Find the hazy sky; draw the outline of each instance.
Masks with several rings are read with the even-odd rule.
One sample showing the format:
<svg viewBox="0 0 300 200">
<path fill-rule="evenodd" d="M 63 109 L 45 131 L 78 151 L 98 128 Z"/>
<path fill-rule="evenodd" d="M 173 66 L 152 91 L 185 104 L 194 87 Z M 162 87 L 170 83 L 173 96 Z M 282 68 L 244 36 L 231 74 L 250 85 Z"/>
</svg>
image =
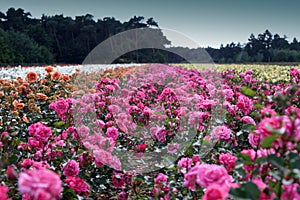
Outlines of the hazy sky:
<svg viewBox="0 0 300 200">
<path fill-rule="evenodd" d="M 43 14 L 49 15 L 62 14 L 69 16 L 84 15 L 88 13 L 93 15 L 96 19 L 112 16 L 121 21 L 129 20 L 132 16 L 144 16 L 146 19 L 152 17 L 156 20 L 161 28 L 170 29 L 181 33 L 190 38 L 202 47 L 219 47 L 223 43 L 238 42 L 245 43 L 251 33 L 258 34 L 264 32 L 267 28 L 273 33 L 277 33 L 283 36 L 285 34 L 290 41 L 295 37 L 300 39 L 300 0 L 105 0 L 24 0 L 0 0 L 0 12 L 6 12 L 9 7 L 22 8 L 27 12 L 31 13 L 33 17 L 39 17 Z M 174 46 L 179 45 L 186 45 L 185 41 L 176 37 L 168 36 Z"/>
</svg>

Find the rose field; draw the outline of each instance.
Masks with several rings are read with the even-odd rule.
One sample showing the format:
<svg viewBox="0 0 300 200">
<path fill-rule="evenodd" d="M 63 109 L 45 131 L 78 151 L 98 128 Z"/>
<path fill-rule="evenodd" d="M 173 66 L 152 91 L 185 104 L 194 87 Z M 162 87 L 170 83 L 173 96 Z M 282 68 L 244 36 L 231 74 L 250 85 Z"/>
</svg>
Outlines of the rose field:
<svg viewBox="0 0 300 200">
<path fill-rule="evenodd" d="M 135 199 L 190 199 L 217 200 L 234 199 L 269 200 L 273 199 L 292 200 L 300 200 L 300 66 L 258 65 L 216 65 L 212 67 L 196 64 L 165 65 L 161 64 L 129 64 L 131 65 L 57 66 L 0 68 L 0 200 L 12 199 L 35 200 L 76 199 L 114 199 L 118 200 Z"/>
</svg>

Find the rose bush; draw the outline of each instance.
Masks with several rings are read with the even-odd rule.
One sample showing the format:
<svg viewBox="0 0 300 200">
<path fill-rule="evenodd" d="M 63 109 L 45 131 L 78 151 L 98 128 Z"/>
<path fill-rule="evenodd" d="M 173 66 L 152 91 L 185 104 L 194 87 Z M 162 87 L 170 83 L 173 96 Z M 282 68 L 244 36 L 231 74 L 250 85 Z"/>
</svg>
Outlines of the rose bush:
<svg viewBox="0 0 300 200">
<path fill-rule="evenodd" d="M 161 70 L 160 65 L 154 65 L 150 75 L 142 71 L 137 67 L 121 68 L 93 73 L 88 75 L 78 72 L 69 76 L 46 67 L 44 76 L 30 70 L 25 79 L 21 78 L 14 80 L 0 80 L 0 110 L 1 114 L 0 139 L 0 199 L 184 199 L 299 199 L 300 159 L 299 153 L 300 127 L 300 92 L 299 78 L 300 70 L 296 68 L 284 69 L 287 74 L 283 79 L 270 79 L 273 75 L 265 76 L 269 68 L 265 72 L 255 66 L 253 70 L 245 68 L 235 70 L 232 65 L 218 73 L 222 78 L 220 82 L 210 79 L 214 74 L 209 71 L 190 70 L 169 65 L 166 71 Z M 134 165 L 133 158 L 138 159 L 155 151 L 167 152 L 162 156 L 160 164 L 174 156 L 175 160 L 156 171 L 148 171 L 144 173 L 123 169 L 127 165 Z M 182 148 L 182 144 L 176 142 L 176 138 L 186 126 L 191 127 L 187 131 L 195 130 L 196 134 L 186 143 L 186 147 Z M 220 107 L 225 110 L 219 123 L 214 122 L 214 109 Z M 124 159 L 117 154 L 120 150 L 127 152 L 130 159 Z M 208 152 L 202 154 L 203 148 L 213 146 Z M 272 74 L 278 73 L 281 68 L 276 66 Z M 153 121 L 157 121 L 157 126 L 150 126 Z M 83 86 L 78 80 L 86 80 Z M 150 127 L 147 135 L 145 130 Z"/>
</svg>

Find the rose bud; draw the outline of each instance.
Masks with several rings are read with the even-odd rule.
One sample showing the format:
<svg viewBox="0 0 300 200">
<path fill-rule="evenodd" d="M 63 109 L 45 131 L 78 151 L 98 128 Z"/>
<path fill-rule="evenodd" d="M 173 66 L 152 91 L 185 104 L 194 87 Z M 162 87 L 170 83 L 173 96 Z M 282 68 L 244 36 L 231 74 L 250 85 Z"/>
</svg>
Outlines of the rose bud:
<svg viewBox="0 0 300 200">
<path fill-rule="evenodd" d="M 18 174 L 15 170 L 13 166 L 8 166 L 6 172 L 6 176 L 7 174 L 8 179 L 13 180 L 17 179 L 18 178 Z"/>
</svg>

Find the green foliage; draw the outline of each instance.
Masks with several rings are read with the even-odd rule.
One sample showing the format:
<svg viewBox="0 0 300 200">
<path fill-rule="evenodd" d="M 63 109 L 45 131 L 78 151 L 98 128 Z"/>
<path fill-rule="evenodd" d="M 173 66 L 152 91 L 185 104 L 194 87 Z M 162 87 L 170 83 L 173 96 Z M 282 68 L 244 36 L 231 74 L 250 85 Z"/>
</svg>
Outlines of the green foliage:
<svg viewBox="0 0 300 200">
<path fill-rule="evenodd" d="M 9 8 L 6 14 L 1 13 L 0 18 L 0 36 L 0 63 L 13 64 L 46 63 L 81 63 L 91 50 L 107 38 L 118 33 L 135 28 L 142 28 L 149 27 L 158 36 L 156 41 L 163 47 L 172 43 L 163 35 L 161 30 L 157 29 L 158 23 L 152 18 L 146 19 L 141 16 L 134 16 L 123 23 L 113 17 L 106 17 L 102 19 L 94 20 L 93 16 L 89 14 L 77 16 L 73 20 L 71 17 L 60 15 L 48 16 L 44 15 L 40 18 L 32 18 L 30 13 L 20 9 Z M 245 46 L 239 44 L 231 43 L 216 49 L 208 47 L 207 51 L 215 62 L 224 63 L 265 62 L 300 62 L 300 42 L 295 38 L 290 44 L 286 39 L 286 37 L 282 37 L 277 34 L 272 35 L 267 29 L 264 33 L 259 34 L 256 38 L 252 33 Z M 181 63 L 187 61 L 178 55 L 182 55 L 192 61 L 199 58 L 198 57 L 204 49 L 192 49 L 180 47 L 169 47 L 165 51 L 158 49 L 143 49 L 125 54 L 115 61 L 117 63 L 129 63 L 133 62 L 140 63 Z"/>
<path fill-rule="evenodd" d="M 231 195 L 237 199 L 246 199 L 255 200 L 259 199 L 260 193 L 260 192 L 257 186 L 252 182 L 249 182 L 242 184 L 241 187 L 237 188 L 232 188 L 230 191 L 230 195 Z"/>
<path fill-rule="evenodd" d="M 271 148 L 272 147 L 272 143 L 277 139 L 277 135 L 273 135 L 266 137 L 262 142 L 262 147 L 265 148 Z"/>
<path fill-rule="evenodd" d="M 248 88 L 244 86 L 241 87 L 241 92 L 245 95 L 250 97 L 254 97 L 255 93 L 255 91 L 254 91 L 250 88 Z"/>
<path fill-rule="evenodd" d="M 0 63 L 11 63 L 15 64 L 30 63 L 49 63 L 53 62 L 53 56 L 51 52 L 45 47 L 36 43 L 33 39 L 29 38 L 26 34 L 18 32 L 12 31 L 5 32 L 0 28 Z"/>
</svg>

